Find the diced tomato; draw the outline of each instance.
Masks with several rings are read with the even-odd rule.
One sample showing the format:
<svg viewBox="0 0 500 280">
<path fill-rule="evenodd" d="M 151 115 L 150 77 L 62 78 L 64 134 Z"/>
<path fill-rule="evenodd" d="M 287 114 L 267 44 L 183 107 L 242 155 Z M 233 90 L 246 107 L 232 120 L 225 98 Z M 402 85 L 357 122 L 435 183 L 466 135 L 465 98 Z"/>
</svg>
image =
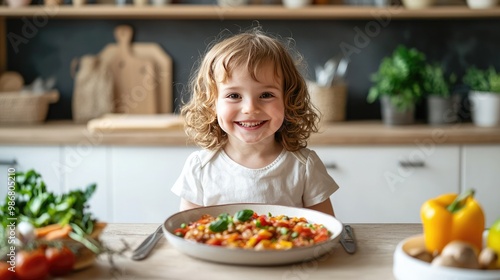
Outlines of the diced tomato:
<svg viewBox="0 0 500 280">
<path fill-rule="evenodd" d="M 317 229 L 317 234 L 320 235 L 328 235 L 328 231 L 327 228 L 323 227 L 321 227 Z"/>
<path fill-rule="evenodd" d="M 303 231 L 304 227 L 300 225 L 296 225 L 293 227 L 293 231 L 299 233 L 299 234 Z"/>
<path fill-rule="evenodd" d="M 267 220 L 267 216 L 266 215 L 262 215 L 258 217 L 258 222 L 259 220 L 260 224 L 262 227 L 271 225 L 271 223 Z"/>
<path fill-rule="evenodd" d="M 210 219 L 208 218 L 201 218 L 203 219 L 199 219 L 196 223 L 197 224 L 206 224 L 210 223 Z"/>
<path fill-rule="evenodd" d="M 205 243 L 209 245 L 219 246 L 222 245 L 222 240 L 220 239 L 214 238 L 210 238 L 212 239 L 208 239 Z"/>
<path fill-rule="evenodd" d="M 178 228 L 174 230 L 174 234 L 178 236 L 182 236 L 181 237 L 185 236 L 186 232 L 190 230 L 187 228 Z"/>
<path fill-rule="evenodd" d="M 322 241 L 326 241 L 328 238 L 328 236 L 326 235 L 316 235 L 313 240 L 314 240 L 315 243 L 322 242 Z"/>
<path fill-rule="evenodd" d="M 311 237 L 313 236 L 313 232 L 312 232 L 311 228 L 307 227 L 303 227 L 301 232 L 300 233 L 301 236 L 306 237 Z"/>
<path fill-rule="evenodd" d="M 278 220 L 274 226 L 279 227 L 283 227 L 290 228 L 290 222 L 286 220 L 279 220 L 279 222 Z"/>
</svg>

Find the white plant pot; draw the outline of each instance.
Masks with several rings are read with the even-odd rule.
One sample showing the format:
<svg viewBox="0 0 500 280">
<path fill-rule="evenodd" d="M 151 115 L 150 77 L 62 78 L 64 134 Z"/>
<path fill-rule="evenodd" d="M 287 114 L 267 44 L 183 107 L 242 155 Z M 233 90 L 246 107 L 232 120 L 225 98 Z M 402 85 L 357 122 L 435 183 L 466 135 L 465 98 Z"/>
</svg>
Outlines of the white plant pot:
<svg viewBox="0 0 500 280">
<path fill-rule="evenodd" d="M 434 5 L 435 1 L 436 0 L 402 0 L 403 3 L 405 8 L 410 9 L 420 9 L 429 7 Z"/>
<path fill-rule="evenodd" d="M 471 91 L 469 93 L 469 99 L 471 102 L 472 107 L 471 109 L 472 115 L 472 119 L 473 123 L 477 126 L 484 127 L 489 127 L 500 126 L 500 94 L 498 93 Z"/>
<path fill-rule="evenodd" d="M 472 9 L 484 9 L 494 7 L 497 5 L 498 1 L 499 0 L 467 0 L 467 5 Z"/>
</svg>

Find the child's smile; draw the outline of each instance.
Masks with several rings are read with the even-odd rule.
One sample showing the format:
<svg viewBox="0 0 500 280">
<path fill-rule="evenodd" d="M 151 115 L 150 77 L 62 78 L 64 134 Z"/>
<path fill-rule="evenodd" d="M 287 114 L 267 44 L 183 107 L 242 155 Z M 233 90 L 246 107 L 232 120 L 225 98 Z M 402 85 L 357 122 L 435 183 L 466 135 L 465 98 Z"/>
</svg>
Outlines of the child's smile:
<svg viewBox="0 0 500 280">
<path fill-rule="evenodd" d="M 249 129 L 258 128 L 260 127 L 268 121 L 262 121 L 260 122 L 234 122 L 237 124 L 242 127 Z"/>
</svg>

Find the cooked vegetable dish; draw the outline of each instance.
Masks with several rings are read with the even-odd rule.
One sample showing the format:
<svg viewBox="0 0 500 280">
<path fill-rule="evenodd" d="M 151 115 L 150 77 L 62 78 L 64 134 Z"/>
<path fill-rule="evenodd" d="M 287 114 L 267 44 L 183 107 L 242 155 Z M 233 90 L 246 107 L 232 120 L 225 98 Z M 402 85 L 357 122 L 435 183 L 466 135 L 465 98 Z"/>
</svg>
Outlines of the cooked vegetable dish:
<svg viewBox="0 0 500 280">
<path fill-rule="evenodd" d="M 324 225 L 309 223 L 304 217 L 289 217 L 284 215 L 274 216 L 270 213 L 267 215 L 260 215 L 251 210 L 246 209 L 237 212 L 232 216 L 226 213 L 224 213 L 216 217 L 206 214 L 196 221 L 188 224 L 182 223 L 179 228 L 175 229 L 174 234 L 185 239 L 194 241 L 210 245 L 221 246 L 232 248 L 238 248 L 260 250 L 274 249 L 281 250 L 286 250 L 291 248 L 308 246 L 328 240 L 332 234 Z"/>
</svg>

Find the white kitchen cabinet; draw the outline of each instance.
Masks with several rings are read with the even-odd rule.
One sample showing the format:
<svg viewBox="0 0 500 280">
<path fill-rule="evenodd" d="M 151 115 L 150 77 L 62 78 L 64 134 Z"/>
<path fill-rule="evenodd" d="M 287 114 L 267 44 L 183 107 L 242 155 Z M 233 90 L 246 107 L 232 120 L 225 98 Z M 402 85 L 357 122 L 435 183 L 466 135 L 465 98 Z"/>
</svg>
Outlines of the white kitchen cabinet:
<svg viewBox="0 0 500 280">
<path fill-rule="evenodd" d="M 196 151 L 197 147 L 112 147 L 110 157 L 112 197 L 109 201 L 112 205 L 113 213 L 113 222 L 124 222 L 161 223 L 170 215 L 179 211 L 180 198 L 171 192 L 171 188 L 182 170 L 185 161 L 191 152 Z"/>
<path fill-rule="evenodd" d="M 331 175 L 341 188 L 331 196 L 336 215 L 342 222 L 353 223 L 417 223 L 422 222 L 419 215 L 421 205 L 428 199 L 446 193 L 459 191 L 460 154 L 460 146 L 441 146 L 431 145 L 425 146 L 409 146 L 383 147 L 350 146 L 332 147 L 311 147 L 316 151 L 327 167 Z"/>
<path fill-rule="evenodd" d="M 485 213 L 487 227 L 491 226 L 496 219 L 500 219 L 500 145 L 463 145 L 462 185 L 462 191 L 471 188 L 476 189 L 475 197 L 481 204 Z"/>
<path fill-rule="evenodd" d="M 60 168 L 60 162 L 62 154 L 60 146 L 0 146 L 0 175 L 0 196 L 2 199 L 2 205 L 7 189 L 7 169 L 10 167 L 14 167 L 18 171 L 24 172 L 33 169 L 41 174 L 42 178 L 46 185 L 48 190 L 58 193 L 62 192 L 62 174 Z"/>
<path fill-rule="evenodd" d="M 77 189 L 83 190 L 92 183 L 96 183 L 97 187 L 96 191 L 92 196 L 89 202 L 90 210 L 98 220 L 110 222 L 112 221 L 110 198 L 112 197 L 110 179 L 108 175 L 110 170 L 109 161 L 109 146 L 104 146 L 86 145 L 82 143 L 82 145 L 63 146 L 63 155 L 61 161 L 61 171 L 64 175 L 63 190 L 66 192 Z"/>
</svg>

